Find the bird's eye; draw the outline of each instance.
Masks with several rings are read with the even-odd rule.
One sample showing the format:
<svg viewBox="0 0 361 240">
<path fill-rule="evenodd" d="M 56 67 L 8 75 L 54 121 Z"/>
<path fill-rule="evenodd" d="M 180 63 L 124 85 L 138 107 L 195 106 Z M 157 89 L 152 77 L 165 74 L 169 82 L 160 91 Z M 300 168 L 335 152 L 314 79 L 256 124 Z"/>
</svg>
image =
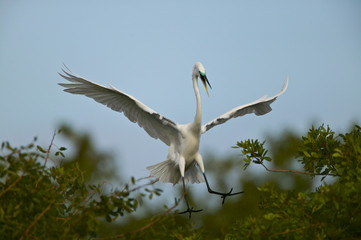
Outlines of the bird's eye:
<svg viewBox="0 0 361 240">
<path fill-rule="evenodd" d="M 200 71 L 199 70 L 199 74 L 204 77 L 205 75 L 205 73 L 204 73 Z"/>
</svg>

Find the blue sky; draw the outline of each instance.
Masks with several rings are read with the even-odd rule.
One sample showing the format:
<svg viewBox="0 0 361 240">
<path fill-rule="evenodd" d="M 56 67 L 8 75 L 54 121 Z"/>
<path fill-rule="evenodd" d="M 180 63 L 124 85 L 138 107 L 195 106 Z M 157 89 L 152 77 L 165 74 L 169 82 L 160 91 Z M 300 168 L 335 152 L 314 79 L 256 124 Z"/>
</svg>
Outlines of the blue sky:
<svg viewBox="0 0 361 240">
<path fill-rule="evenodd" d="M 211 130 L 202 137 L 200 150 L 203 154 L 210 151 L 220 156 L 224 154 L 240 154 L 232 148 L 237 141 L 250 138 L 263 138 L 268 134 L 276 134 L 287 128 L 304 134 L 312 123 L 324 123 L 339 131 L 347 130 L 352 122 L 361 122 L 361 1 L 146 1 L 11 1 L 1 0 L 0 7 L 0 141 L 8 140 L 14 145 L 27 144 L 37 135 L 41 144 L 48 145 L 54 130 L 61 122 L 67 122 L 79 130 L 91 133 L 99 147 L 115 154 L 123 175 L 141 177 L 149 175 L 145 167 L 164 160 L 167 154 L 167 148 L 161 141 L 152 139 L 141 129 L 123 116 L 85 97 L 65 93 L 57 83 L 63 81 L 57 74 L 64 62 L 76 73 L 92 81 L 105 85 L 109 83 L 138 99 L 154 110 L 178 123 L 192 122 L 195 111 L 195 99 L 191 81 L 192 66 L 197 61 L 204 63 L 211 86 L 209 98 L 201 88 L 204 123 L 239 105 L 251 102 L 266 94 L 271 96 L 279 92 L 289 75 L 289 88 L 272 106 L 274 111 L 262 117 L 250 116 L 232 120 Z M 57 145 L 66 145 L 58 138 Z"/>
</svg>

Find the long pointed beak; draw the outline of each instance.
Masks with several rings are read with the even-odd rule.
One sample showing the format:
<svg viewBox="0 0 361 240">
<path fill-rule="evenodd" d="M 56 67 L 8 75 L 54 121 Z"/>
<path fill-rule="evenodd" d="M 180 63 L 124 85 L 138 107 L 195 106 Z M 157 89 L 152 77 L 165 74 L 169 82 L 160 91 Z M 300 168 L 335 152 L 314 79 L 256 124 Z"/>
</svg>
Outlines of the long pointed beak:
<svg viewBox="0 0 361 240">
<path fill-rule="evenodd" d="M 206 76 L 207 75 L 200 75 L 200 77 L 205 88 L 208 96 L 209 96 L 208 88 L 207 87 L 207 83 L 210 88 L 211 90 L 212 88 Z"/>
</svg>

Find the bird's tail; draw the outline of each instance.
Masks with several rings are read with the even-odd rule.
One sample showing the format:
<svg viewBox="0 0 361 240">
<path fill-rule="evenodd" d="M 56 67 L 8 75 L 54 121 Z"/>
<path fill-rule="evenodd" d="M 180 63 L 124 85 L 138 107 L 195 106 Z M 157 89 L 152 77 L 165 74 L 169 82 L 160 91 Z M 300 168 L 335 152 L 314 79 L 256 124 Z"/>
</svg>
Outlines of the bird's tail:
<svg viewBox="0 0 361 240">
<path fill-rule="evenodd" d="M 171 160 L 166 160 L 162 162 L 148 167 L 146 168 L 151 171 L 151 176 L 158 178 L 159 181 L 164 182 L 169 182 L 174 184 L 181 183 L 181 176 L 178 164 L 175 162 Z M 186 170 L 185 173 L 185 183 L 197 183 L 204 182 L 204 179 L 197 167 L 196 162 L 192 162 Z"/>
</svg>

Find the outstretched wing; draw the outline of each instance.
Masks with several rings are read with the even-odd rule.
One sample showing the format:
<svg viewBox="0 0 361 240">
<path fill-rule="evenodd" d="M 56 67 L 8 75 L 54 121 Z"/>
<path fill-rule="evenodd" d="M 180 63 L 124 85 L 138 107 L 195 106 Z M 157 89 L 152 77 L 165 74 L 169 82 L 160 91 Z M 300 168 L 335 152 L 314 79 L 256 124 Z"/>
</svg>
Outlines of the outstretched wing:
<svg viewBox="0 0 361 240">
<path fill-rule="evenodd" d="M 58 74 L 71 83 L 59 83 L 59 85 L 65 88 L 64 91 L 74 94 L 80 94 L 91 98 L 100 103 L 105 105 L 115 111 L 122 112 L 130 121 L 135 122 L 147 132 L 153 138 L 162 140 L 167 145 L 178 142 L 180 133 L 177 127 L 177 124 L 159 114 L 128 94 L 122 92 L 110 85 L 110 88 L 105 87 L 94 83 L 74 74 L 70 70 L 66 71 L 63 69 L 64 74 Z"/>
<path fill-rule="evenodd" d="M 268 99 L 266 95 L 259 99 L 251 103 L 240 106 L 235 108 L 224 114 L 213 120 L 202 126 L 201 133 L 204 133 L 215 126 L 219 125 L 224 123 L 232 118 L 234 118 L 242 116 L 247 114 L 254 113 L 257 115 L 263 115 L 271 111 L 272 109 L 269 105 L 274 102 L 278 96 L 279 96 L 285 92 L 287 88 L 288 84 L 288 78 L 287 78 L 281 91 L 281 92 L 274 96 L 269 98 Z"/>
</svg>

